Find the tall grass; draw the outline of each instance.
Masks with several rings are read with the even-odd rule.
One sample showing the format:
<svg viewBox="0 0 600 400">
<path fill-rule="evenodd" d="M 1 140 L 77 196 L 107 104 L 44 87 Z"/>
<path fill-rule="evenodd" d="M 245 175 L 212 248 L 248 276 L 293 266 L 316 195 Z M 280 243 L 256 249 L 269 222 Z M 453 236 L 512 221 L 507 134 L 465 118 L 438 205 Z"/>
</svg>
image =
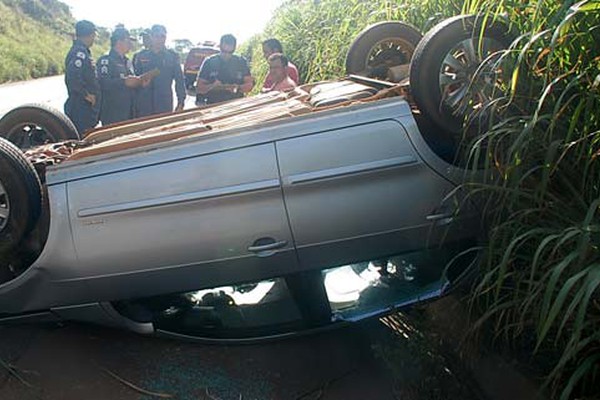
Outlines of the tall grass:
<svg viewBox="0 0 600 400">
<path fill-rule="evenodd" d="M 600 145 L 600 3 L 594 1 L 568 2 L 540 1 L 523 4 L 507 2 L 472 1 L 465 4 L 468 11 L 507 12 L 510 20 L 523 34 L 507 54 L 508 63 L 514 70 L 504 98 L 494 104 L 496 122 L 486 134 L 486 139 L 473 145 L 485 161 L 489 185 L 482 188 L 488 193 L 491 224 L 486 261 L 482 268 L 482 277 L 473 294 L 472 301 L 481 314 L 478 325 L 489 324 L 497 337 L 514 344 L 520 342 L 530 333 L 534 332 L 533 356 L 546 361 L 549 374 L 547 383 L 562 400 L 586 393 L 598 393 L 598 374 L 600 370 L 600 189 L 600 164 L 598 160 Z"/>
<path fill-rule="evenodd" d="M 597 397 L 599 392 L 600 350 L 600 1 L 444 0 L 352 0 L 290 1 L 279 8 L 263 34 L 254 38 L 244 51 L 253 58 L 253 70 L 259 81 L 266 71 L 259 44 L 265 37 L 277 37 L 283 42 L 285 51 L 298 66 L 305 82 L 343 76 L 345 55 L 354 37 L 368 24 L 386 20 L 403 20 L 424 31 L 443 18 L 462 13 L 506 17 L 514 31 L 521 34 L 504 56 L 503 72 L 507 78 L 503 93 L 486 107 L 494 115 L 484 134 L 470 143 L 471 165 L 484 166 L 485 183 L 465 183 L 473 192 L 485 195 L 489 234 L 485 243 L 485 260 L 470 299 L 477 320 L 474 328 L 492 332 L 497 343 L 508 344 L 529 355 L 547 374 L 546 384 L 553 397 L 563 399 Z"/>
<path fill-rule="evenodd" d="M 284 50 L 298 67 L 303 82 L 308 82 L 331 79 L 345 74 L 345 57 L 352 41 L 364 28 L 374 23 L 389 20 L 402 20 L 424 31 L 446 17 L 459 14 L 463 2 L 459 0 L 399 0 L 395 1 L 377 0 L 329 0 L 325 1 L 305 0 L 288 0 L 278 9 L 263 33 L 253 38 L 242 48 L 242 52 L 252 60 L 252 73 L 261 84 L 267 71 L 260 47 L 260 42 L 269 37 L 276 37 L 284 44 Z"/>
</svg>

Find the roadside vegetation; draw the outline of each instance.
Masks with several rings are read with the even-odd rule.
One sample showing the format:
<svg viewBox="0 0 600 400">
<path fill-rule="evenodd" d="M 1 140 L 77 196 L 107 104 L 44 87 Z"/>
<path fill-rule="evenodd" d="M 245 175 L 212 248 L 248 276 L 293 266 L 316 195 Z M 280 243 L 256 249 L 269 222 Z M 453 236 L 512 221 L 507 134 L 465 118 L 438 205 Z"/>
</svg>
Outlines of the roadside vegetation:
<svg viewBox="0 0 600 400">
<path fill-rule="evenodd" d="M 75 22 L 67 5 L 57 0 L 0 0 L 0 83 L 24 80 L 60 74 L 64 72 L 64 59 L 71 45 Z M 91 49 L 96 58 L 108 48 L 108 34 L 104 29 L 99 29 L 98 44 Z"/>
<path fill-rule="evenodd" d="M 268 36 L 280 39 L 288 56 L 298 67 L 304 83 L 344 76 L 344 58 L 353 38 L 369 24 L 387 20 L 400 20 L 411 24 L 424 32 L 444 18 L 459 14 L 481 13 L 490 18 L 506 17 L 518 38 L 502 58 L 503 80 L 496 98 L 487 108 L 493 116 L 483 134 L 466 139 L 470 165 L 484 166 L 485 184 L 472 184 L 467 180 L 464 186 L 484 201 L 489 235 L 483 244 L 484 258 L 478 279 L 468 297 L 474 319 L 474 336 L 486 338 L 498 348 L 508 347 L 524 361 L 533 364 L 546 377 L 545 386 L 554 398 L 598 398 L 600 379 L 600 2 L 591 0 L 558 2 L 549 0 L 528 1 L 448 0 L 353 0 L 297 1 L 289 0 L 279 8 L 263 33 L 245 44 L 241 49 L 252 61 L 252 69 L 260 85 L 266 70 L 259 43 Z"/>
</svg>

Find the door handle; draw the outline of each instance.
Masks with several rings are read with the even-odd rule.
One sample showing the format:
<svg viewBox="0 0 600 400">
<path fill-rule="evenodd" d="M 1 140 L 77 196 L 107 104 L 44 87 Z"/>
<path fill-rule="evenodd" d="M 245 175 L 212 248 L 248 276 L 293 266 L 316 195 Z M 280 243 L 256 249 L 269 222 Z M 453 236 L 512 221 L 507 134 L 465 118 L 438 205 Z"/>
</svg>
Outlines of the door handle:
<svg viewBox="0 0 600 400">
<path fill-rule="evenodd" d="M 450 212 L 439 212 L 441 213 L 437 213 L 431 214 L 426 216 L 426 220 L 431 222 L 439 226 L 447 225 L 453 222 L 455 217 L 454 213 Z"/>
<path fill-rule="evenodd" d="M 286 240 L 281 240 L 283 241 L 280 241 L 263 245 L 259 245 L 253 246 L 248 247 L 248 251 L 256 253 L 274 250 L 285 247 L 288 243 Z"/>
<path fill-rule="evenodd" d="M 454 215 L 453 213 L 449 212 L 445 213 L 443 213 L 433 214 L 427 215 L 426 218 L 429 221 L 435 221 L 445 219 L 453 219 Z"/>
</svg>

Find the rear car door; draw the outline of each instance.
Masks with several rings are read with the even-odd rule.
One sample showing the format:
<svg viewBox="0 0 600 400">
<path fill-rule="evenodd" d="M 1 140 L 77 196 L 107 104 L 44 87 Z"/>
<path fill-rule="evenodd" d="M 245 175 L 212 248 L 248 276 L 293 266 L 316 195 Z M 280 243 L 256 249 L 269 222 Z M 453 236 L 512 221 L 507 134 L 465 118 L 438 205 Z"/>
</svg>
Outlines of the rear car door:
<svg viewBox="0 0 600 400">
<path fill-rule="evenodd" d="M 285 199 L 301 265 L 308 268 L 328 267 L 378 258 L 425 247 L 431 222 L 427 219 L 439 206 L 444 197 L 454 186 L 431 170 L 421 159 L 413 147 L 403 127 L 396 120 L 384 120 L 276 142 Z"/>
<path fill-rule="evenodd" d="M 406 130 L 397 120 L 389 119 L 360 124 L 276 142 L 285 201 L 302 270 L 316 270 L 315 274 L 307 272 L 296 281 L 288 278 L 288 287 L 312 288 L 311 303 L 305 305 L 322 320 L 328 317 L 334 320 L 354 321 L 380 314 L 398 307 L 437 296 L 446 288 L 445 267 L 471 244 L 463 240 L 463 224 L 451 224 L 454 204 L 442 201 L 455 186 L 432 169 L 415 148 Z"/>
</svg>

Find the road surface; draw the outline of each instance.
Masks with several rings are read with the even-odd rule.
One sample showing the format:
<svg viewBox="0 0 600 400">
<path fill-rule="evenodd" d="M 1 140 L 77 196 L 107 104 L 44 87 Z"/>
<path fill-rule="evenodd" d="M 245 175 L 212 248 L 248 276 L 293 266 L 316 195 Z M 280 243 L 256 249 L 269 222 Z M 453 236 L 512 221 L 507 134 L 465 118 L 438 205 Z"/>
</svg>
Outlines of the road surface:
<svg viewBox="0 0 600 400">
<path fill-rule="evenodd" d="M 28 81 L 18 82 L 0 85 L 0 117 L 12 109 L 24 104 L 33 103 L 41 103 L 52 107 L 63 112 L 63 107 L 67 97 L 66 87 L 64 81 L 64 75 L 37 79 Z M 186 101 L 185 108 L 190 108 L 194 107 L 195 98 L 188 95 Z M 177 104 L 175 99 L 174 104 Z"/>
</svg>

